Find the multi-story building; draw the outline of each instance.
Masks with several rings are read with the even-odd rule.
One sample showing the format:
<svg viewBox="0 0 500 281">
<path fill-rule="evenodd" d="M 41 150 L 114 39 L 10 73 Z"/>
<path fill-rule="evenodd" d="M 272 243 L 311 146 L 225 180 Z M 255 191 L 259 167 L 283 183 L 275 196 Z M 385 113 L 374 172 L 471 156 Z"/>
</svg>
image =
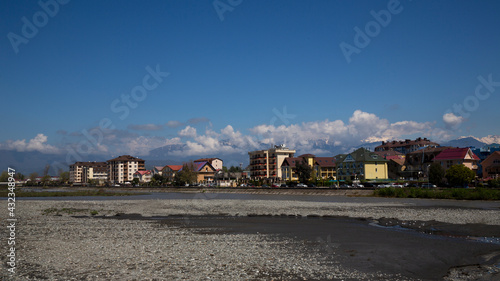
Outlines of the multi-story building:
<svg viewBox="0 0 500 281">
<path fill-rule="evenodd" d="M 136 171 L 141 171 L 145 170 L 145 160 L 133 157 L 129 155 L 124 155 L 107 161 L 109 174 L 109 181 L 112 183 L 121 183 L 130 182 L 133 180 L 134 176 L 133 176 Z"/>
<path fill-rule="evenodd" d="M 152 177 L 153 176 L 151 171 L 147 170 L 137 170 L 133 175 L 133 177 L 138 179 L 139 183 L 147 183 L 151 181 Z"/>
<path fill-rule="evenodd" d="M 480 158 L 474 154 L 470 148 L 451 148 L 443 151 L 436 156 L 433 160 L 433 162 L 441 164 L 445 171 L 449 169 L 452 165 L 459 165 L 461 164 L 476 172 L 478 168 L 477 164 Z"/>
<path fill-rule="evenodd" d="M 282 173 L 281 166 L 285 158 L 289 157 L 293 157 L 296 151 L 285 147 L 285 145 L 281 145 L 265 150 L 261 150 L 248 152 L 250 160 L 250 177 L 253 179 L 265 179 L 278 180 L 282 178 Z"/>
<path fill-rule="evenodd" d="M 453 147 L 426 147 L 416 151 L 406 154 L 404 166 L 407 168 L 403 172 L 404 178 L 412 179 L 416 179 L 424 177 L 428 177 L 430 165 L 433 163 L 434 158 L 438 155 L 443 151 Z"/>
<path fill-rule="evenodd" d="M 87 183 L 91 180 L 96 180 L 100 183 L 104 183 L 108 178 L 108 168 L 106 162 L 76 162 L 69 166 L 69 173 L 70 181 L 74 184 L 80 184 Z"/>
<path fill-rule="evenodd" d="M 337 177 L 338 179 L 347 181 L 364 180 L 375 180 L 388 179 L 388 161 L 379 155 L 364 148 L 361 148 L 347 155 L 339 155 L 336 157 Z"/>
<path fill-rule="evenodd" d="M 198 162 L 206 162 L 210 163 L 210 164 L 214 169 L 218 171 L 223 169 L 223 160 L 222 160 L 219 158 L 201 158 L 203 159 L 199 159 L 192 161 L 196 164 Z"/>
<path fill-rule="evenodd" d="M 482 162 L 483 178 L 486 179 L 496 179 L 500 178 L 500 151 L 495 151 L 483 161 Z"/>
<path fill-rule="evenodd" d="M 168 180 L 169 182 L 173 181 L 176 174 L 178 172 L 183 168 L 183 165 L 165 165 L 161 171 L 162 176 Z"/>
<path fill-rule="evenodd" d="M 217 170 L 207 161 L 204 161 L 200 162 L 194 162 L 194 167 L 197 174 L 197 182 L 200 183 L 208 183 L 213 182 L 215 178 L 215 174 Z"/>
<path fill-rule="evenodd" d="M 398 141 L 394 140 L 388 142 L 382 141 L 382 145 L 376 147 L 375 150 L 376 152 L 383 151 L 388 151 L 393 150 L 399 152 L 403 154 L 407 154 L 418 150 L 423 147 L 438 147 L 439 145 L 438 143 L 432 142 L 426 138 L 418 138 L 414 140 L 407 139 L 403 141 Z"/>
<path fill-rule="evenodd" d="M 305 154 L 297 157 L 291 157 L 285 158 L 283 162 L 281 167 L 283 180 L 294 181 L 298 180 L 298 177 L 296 173 L 296 164 L 301 163 L 305 163 L 311 167 L 315 174 L 316 179 L 331 179 L 335 180 L 336 178 L 335 160 L 334 157 L 317 157 L 311 154 Z"/>
<path fill-rule="evenodd" d="M 392 150 L 388 150 L 386 151 L 375 151 L 377 154 L 387 160 L 388 160 L 388 177 L 391 179 L 399 180 L 400 179 L 404 179 L 405 174 L 404 171 L 406 167 L 404 165 L 406 161 L 406 155 L 403 154 L 397 151 Z"/>
<path fill-rule="evenodd" d="M 317 177 L 323 179 L 329 179 L 336 180 L 336 169 L 335 158 L 333 157 L 315 157 L 315 164 L 314 168 L 316 169 L 317 173 Z"/>
</svg>

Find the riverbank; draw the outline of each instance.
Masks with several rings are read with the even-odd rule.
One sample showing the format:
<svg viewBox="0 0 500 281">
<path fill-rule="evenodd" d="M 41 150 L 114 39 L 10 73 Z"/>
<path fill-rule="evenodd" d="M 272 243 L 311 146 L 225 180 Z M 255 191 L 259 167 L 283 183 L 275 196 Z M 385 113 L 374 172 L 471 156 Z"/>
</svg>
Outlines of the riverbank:
<svg viewBox="0 0 500 281">
<path fill-rule="evenodd" d="M 465 238 L 447 237 L 397 229 L 392 221 L 428 223 L 470 228 L 468 234 L 472 236 L 495 233 L 500 223 L 500 205 L 495 208 L 481 209 L 456 206 L 461 202 L 455 202 L 453 207 L 418 206 L 403 200 L 367 202 L 313 202 L 277 200 L 220 200 L 208 193 L 197 193 L 190 199 L 166 200 L 52 201 L 18 201 L 16 206 L 17 224 L 16 251 L 18 259 L 17 271 L 11 280 L 167 280 L 180 279 L 197 280 L 209 278 L 219 280 L 405 280 L 474 280 L 461 278 L 465 276 L 499 277 L 500 245 L 469 240 Z M 2 251 L 2 280 L 7 280 L 6 267 L 6 247 Z M 417 268 L 423 264 L 436 268 L 431 277 L 426 268 Z M 2 228 L 0 234 L 7 238 L 7 230 Z M 379 221 L 378 227 L 369 223 Z"/>
</svg>

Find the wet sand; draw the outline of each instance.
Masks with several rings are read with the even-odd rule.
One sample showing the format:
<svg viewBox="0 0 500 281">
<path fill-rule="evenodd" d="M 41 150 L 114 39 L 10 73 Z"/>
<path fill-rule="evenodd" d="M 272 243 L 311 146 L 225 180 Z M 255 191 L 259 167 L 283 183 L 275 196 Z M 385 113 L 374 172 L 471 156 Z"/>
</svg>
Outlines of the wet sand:
<svg viewBox="0 0 500 281">
<path fill-rule="evenodd" d="M 250 234 L 273 235 L 295 239 L 305 244 L 312 253 L 321 255 L 325 263 L 336 264 L 370 274 L 381 272 L 394 276 L 400 275 L 404 278 L 420 280 L 441 280 L 449 275 L 451 269 L 469 267 L 476 269 L 489 266 L 494 267 L 500 265 L 500 240 L 494 240 L 495 243 L 478 241 L 476 237 L 491 237 L 500 233 L 500 226 L 489 226 L 477 224 L 457 225 L 435 222 L 406 222 L 393 219 L 371 220 L 342 217 L 296 216 L 258 216 L 252 215 L 245 217 L 223 216 L 181 216 L 145 218 L 137 214 L 131 215 L 123 214 L 112 219 L 144 219 L 156 221 L 159 225 L 163 225 L 188 229 L 198 234 L 212 235 L 229 234 Z M 491 274 L 480 280 L 492 279 L 500 276 Z"/>
</svg>

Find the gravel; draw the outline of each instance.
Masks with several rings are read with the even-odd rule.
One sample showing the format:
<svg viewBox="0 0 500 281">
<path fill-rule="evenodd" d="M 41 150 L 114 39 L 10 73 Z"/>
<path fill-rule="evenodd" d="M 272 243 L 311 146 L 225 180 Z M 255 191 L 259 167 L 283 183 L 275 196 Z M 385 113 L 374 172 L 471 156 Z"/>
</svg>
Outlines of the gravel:
<svg viewBox="0 0 500 281">
<path fill-rule="evenodd" d="M 454 224 L 474 223 L 500 225 L 500 210 L 487 210 L 452 208 L 418 208 L 410 204 L 396 203 L 335 203 L 257 200 L 205 200 L 201 198 L 192 200 L 133 200 L 99 201 L 16 201 L 16 257 L 17 267 L 14 276 L 7 273 L 7 246 L 2 247 L 2 280 L 263 280 L 408 280 L 402 276 L 383 273 L 366 273 L 343 267 L 330 259 L 325 260 L 323 255 L 309 248 L 306 242 L 271 235 L 253 234 L 200 234 L 185 228 L 158 224 L 150 220 L 119 220 L 100 218 L 92 215 L 111 217 L 121 214 L 139 214 L 145 217 L 179 215 L 185 216 L 189 220 L 188 215 L 227 215 L 236 216 L 259 215 L 344 216 L 356 218 L 395 218 L 401 220 L 437 221 Z M 8 237 L 8 231 L 4 226 L 0 232 L 3 237 Z"/>
</svg>

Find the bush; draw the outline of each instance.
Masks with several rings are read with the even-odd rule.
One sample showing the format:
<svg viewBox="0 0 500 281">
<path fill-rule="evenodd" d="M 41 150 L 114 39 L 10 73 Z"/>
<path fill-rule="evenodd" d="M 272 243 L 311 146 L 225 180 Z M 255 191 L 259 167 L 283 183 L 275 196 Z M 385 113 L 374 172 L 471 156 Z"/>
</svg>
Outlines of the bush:
<svg viewBox="0 0 500 281">
<path fill-rule="evenodd" d="M 435 190 L 412 188 L 397 189 L 393 188 L 384 188 L 374 191 L 375 196 L 385 197 L 406 198 L 421 198 L 444 199 L 467 200 L 500 200 L 500 190 L 480 188 L 473 189 L 455 188 L 456 189 Z"/>
</svg>

